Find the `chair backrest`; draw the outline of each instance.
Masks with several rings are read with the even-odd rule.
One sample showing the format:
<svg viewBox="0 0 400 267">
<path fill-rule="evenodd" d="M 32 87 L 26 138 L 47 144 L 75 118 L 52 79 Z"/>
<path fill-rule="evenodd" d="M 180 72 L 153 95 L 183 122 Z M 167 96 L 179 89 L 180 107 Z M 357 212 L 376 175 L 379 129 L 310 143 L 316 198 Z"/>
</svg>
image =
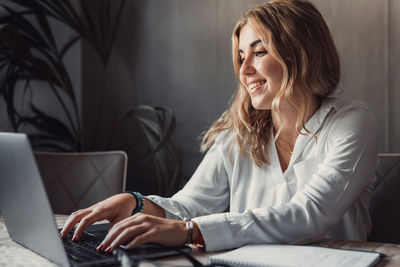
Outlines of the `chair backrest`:
<svg viewBox="0 0 400 267">
<path fill-rule="evenodd" d="M 370 213 L 372 221 L 372 230 L 368 238 L 368 241 L 393 243 L 400 243 L 400 154 L 379 154 L 379 166 L 377 170 L 377 176 L 381 181 L 374 191 L 370 203 Z"/>
<path fill-rule="evenodd" d="M 108 151 L 106 152 L 69 153 L 49 152 L 35 152 L 36 160 L 51 204 L 54 212 L 60 214 L 69 214 L 75 210 L 85 208 L 112 195 L 125 191 L 127 160 L 127 156 L 125 152 L 121 151 Z"/>
</svg>

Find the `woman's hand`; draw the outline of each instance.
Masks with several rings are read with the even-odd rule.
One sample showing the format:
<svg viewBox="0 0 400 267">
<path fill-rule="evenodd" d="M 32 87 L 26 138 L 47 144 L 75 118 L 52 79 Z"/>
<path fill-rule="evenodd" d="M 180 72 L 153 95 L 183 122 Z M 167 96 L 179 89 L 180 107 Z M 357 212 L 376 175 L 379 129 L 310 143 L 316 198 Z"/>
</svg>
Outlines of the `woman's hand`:
<svg viewBox="0 0 400 267">
<path fill-rule="evenodd" d="M 159 243 L 168 246 L 177 246 L 184 245 L 187 241 L 189 237 L 188 235 L 188 231 L 185 226 L 186 222 L 184 221 L 174 220 L 162 218 L 156 216 L 140 213 L 138 213 L 117 223 L 112 227 L 103 241 L 99 246 L 98 250 L 107 252 L 111 252 L 115 248 L 122 244 L 126 244 L 126 248 L 132 248 L 140 245 L 144 243 Z"/>
<path fill-rule="evenodd" d="M 78 240 L 84 230 L 92 224 L 98 221 L 104 220 L 108 220 L 111 224 L 110 229 L 117 223 L 129 217 L 136 205 L 136 201 L 135 197 L 128 193 L 124 193 L 115 195 L 95 204 L 88 208 L 79 210 L 72 213 L 65 223 L 61 232 L 60 233 L 61 238 L 65 238 L 68 233 L 78 222 L 79 224 L 74 233 L 72 240 L 74 241 Z"/>
</svg>

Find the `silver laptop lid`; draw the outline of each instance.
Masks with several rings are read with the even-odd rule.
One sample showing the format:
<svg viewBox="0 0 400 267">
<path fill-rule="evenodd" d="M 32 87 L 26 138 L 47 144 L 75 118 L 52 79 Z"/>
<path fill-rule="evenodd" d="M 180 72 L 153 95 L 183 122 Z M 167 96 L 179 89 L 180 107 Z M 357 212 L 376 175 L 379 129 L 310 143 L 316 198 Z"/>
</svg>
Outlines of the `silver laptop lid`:
<svg viewBox="0 0 400 267">
<path fill-rule="evenodd" d="M 52 211 L 28 139 L 25 134 L 7 133 L 0 133 L 0 208 L 10 237 L 15 241 L 48 259 L 62 266 L 70 266 L 62 241 L 58 234 Z"/>
</svg>

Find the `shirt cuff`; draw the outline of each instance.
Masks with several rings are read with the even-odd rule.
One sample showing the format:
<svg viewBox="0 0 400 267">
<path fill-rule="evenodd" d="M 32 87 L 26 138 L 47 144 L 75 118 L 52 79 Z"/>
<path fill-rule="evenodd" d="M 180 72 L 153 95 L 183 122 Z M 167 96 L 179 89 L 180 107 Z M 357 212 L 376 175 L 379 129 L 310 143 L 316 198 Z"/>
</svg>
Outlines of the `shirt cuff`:
<svg viewBox="0 0 400 267">
<path fill-rule="evenodd" d="M 216 214 L 198 217 L 192 219 L 192 221 L 196 222 L 203 237 L 205 243 L 205 247 L 206 251 L 217 251 L 217 250 L 233 248 L 234 246 L 230 247 L 229 244 L 234 244 L 234 236 L 232 232 L 232 229 L 229 225 L 228 217 L 226 213 L 219 213 L 221 214 Z"/>
</svg>

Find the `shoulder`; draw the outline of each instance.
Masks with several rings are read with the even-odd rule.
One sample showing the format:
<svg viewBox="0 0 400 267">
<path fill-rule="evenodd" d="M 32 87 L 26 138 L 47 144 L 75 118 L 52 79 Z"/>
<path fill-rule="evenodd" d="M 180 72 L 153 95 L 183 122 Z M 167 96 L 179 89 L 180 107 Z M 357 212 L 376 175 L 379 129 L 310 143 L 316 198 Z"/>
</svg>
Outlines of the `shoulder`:
<svg viewBox="0 0 400 267">
<path fill-rule="evenodd" d="M 234 130 L 228 129 L 229 130 L 224 130 L 218 133 L 216 138 L 213 144 L 207 152 L 207 154 L 217 155 L 224 160 L 224 162 L 228 163 L 228 162 L 232 163 L 232 159 L 236 158 L 236 155 L 240 155 L 240 150 L 235 140 L 236 138 L 236 133 Z"/>
<path fill-rule="evenodd" d="M 360 101 L 353 101 L 344 99 L 342 98 L 330 97 L 325 99 L 321 107 L 329 110 L 326 120 L 327 125 L 332 134 L 348 138 L 352 136 L 377 135 L 377 123 L 375 117 L 364 102 Z"/>
<path fill-rule="evenodd" d="M 322 102 L 321 108 L 330 109 L 334 109 L 334 114 L 337 116 L 346 116 L 352 114 L 361 114 L 369 116 L 372 118 L 373 116 L 368 107 L 366 103 L 360 100 L 350 100 L 342 98 L 336 97 L 329 97 L 325 99 L 324 98 L 323 104 Z"/>
<path fill-rule="evenodd" d="M 231 173 L 232 171 L 233 162 L 235 157 L 232 155 L 236 154 L 237 149 L 238 151 L 237 145 L 232 146 L 232 142 L 235 142 L 235 132 L 231 130 L 224 130 L 219 132 L 214 142 L 207 152 L 205 157 L 211 158 L 214 163 L 218 162 L 222 163 L 227 173 Z"/>
<path fill-rule="evenodd" d="M 214 144 L 214 146 L 218 147 L 218 149 L 223 151 L 229 149 L 231 145 L 234 140 L 235 136 L 235 134 L 233 130 L 228 129 L 220 132 L 216 138 Z"/>
</svg>

